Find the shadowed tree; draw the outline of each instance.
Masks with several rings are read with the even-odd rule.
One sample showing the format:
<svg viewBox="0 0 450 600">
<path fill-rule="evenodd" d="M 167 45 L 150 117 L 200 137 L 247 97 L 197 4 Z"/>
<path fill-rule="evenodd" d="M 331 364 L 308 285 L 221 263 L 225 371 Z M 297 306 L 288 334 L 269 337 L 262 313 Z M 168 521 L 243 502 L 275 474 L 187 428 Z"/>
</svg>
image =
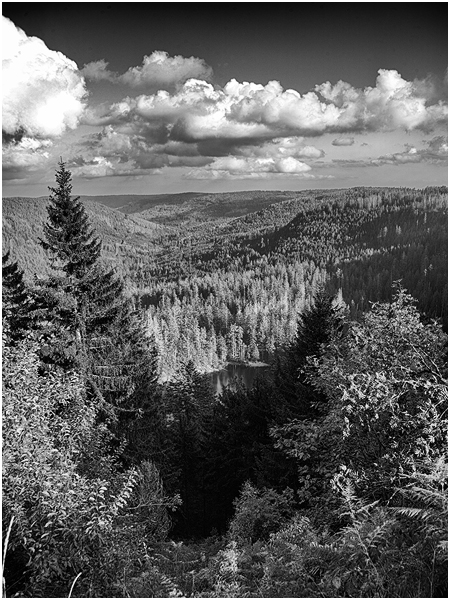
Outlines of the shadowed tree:
<svg viewBox="0 0 450 600">
<path fill-rule="evenodd" d="M 31 322 L 30 310 L 32 305 L 32 300 L 23 280 L 23 273 L 20 269 L 17 262 L 12 262 L 9 251 L 2 258 L 2 300 L 3 318 L 7 325 L 7 335 L 11 342 L 18 341 L 24 337 L 29 329 Z"/>
<path fill-rule="evenodd" d="M 310 418 L 321 414 L 316 405 L 325 401 L 325 396 L 311 385 L 309 377 L 312 363 L 320 356 L 324 345 L 330 343 L 333 338 L 343 333 L 344 315 L 342 307 L 337 304 L 334 296 L 327 293 L 324 289 L 319 289 L 315 296 L 313 305 L 302 313 L 299 318 L 295 340 L 288 348 L 284 358 L 279 358 L 275 373 L 275 383 L 281 396 L 280 418 Z"/>
</svg>

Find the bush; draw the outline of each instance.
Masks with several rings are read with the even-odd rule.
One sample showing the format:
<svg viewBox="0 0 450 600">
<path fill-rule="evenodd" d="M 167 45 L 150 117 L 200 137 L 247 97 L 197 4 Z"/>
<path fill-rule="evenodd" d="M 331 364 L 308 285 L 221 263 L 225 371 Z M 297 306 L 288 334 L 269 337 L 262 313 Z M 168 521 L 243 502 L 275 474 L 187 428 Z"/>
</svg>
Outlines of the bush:
<svg viewBox="0 0 450 600">
<path fill-rule="evenodd" d="M 108 439 L 107 429 L 96 423 L 97 409 L 86 399 L 82 383 L 77 375 L 49 374 L 44 377 L 39 374 L 39 362 L 35 347 L 27 341 L 13 349 L 6 346 L 3 350 L 3 522 L 5 530 L 14 517 L 6 561 L 6 565 L 19 550 L 27 561 L 28 593 L 41 596 L 67 595 L 74 577 L 81 573 L 74 593 L 109 595 L 120 575 L 138 572 L 145 560 L 145 550 L 142 545 L 147 536 L 165 537 L 169 525 L 165 510 L 172 502 L 165 497 L 157 469 L 150 463 L 144 464 L 141 470 L 118 471 L 113 458 L 107 456 L 100 443 Z"/>
<path fill-rule="evenodd" d="M 445 480 L 442 465 L 439 460 L 434 466 L 430 463 L 405 490 L 406 497 L 414 498 L 414 506 L 392 509 L 377 502 L 369 503 L 356 497 L 353 486 L 345 475 L 336 476 L 333 481 L 333 493 L 340 498 L 342 509 L 341 519 L 349 523 L 335 533 L 317 531 L 307 517 L 298 512 L 268 537 L 266 542 L 239 544 L 234 540 L 209 563 L 206 575 L 209 585 L 209 594 L 214 597 L 359 597 L 363 598 L 384 597 L 447 597 L 446 576 L 447 572 Z"/>
<path fill-rule="evenodd" d="M 246 482 L 243 487 L 238 498 L 235 502 L 235 513 L 229 528 L 229 535 L 231 539 L 241 543 L 251 543 L 261 540 L 266 540 L 272 532 L 277 531 L 293 513 L 293 492 L 288 488 L 281 494 L 271 489 L 266 488 L 261 491 L 254 487 L 250 482 Z"/>
</svg>

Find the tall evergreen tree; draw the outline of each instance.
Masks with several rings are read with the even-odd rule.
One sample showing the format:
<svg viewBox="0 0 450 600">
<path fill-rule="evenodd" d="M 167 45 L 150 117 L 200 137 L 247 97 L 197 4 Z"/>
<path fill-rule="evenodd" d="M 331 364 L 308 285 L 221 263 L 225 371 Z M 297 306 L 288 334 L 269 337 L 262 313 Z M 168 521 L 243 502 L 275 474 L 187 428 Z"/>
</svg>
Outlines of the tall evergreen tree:
<svg viewBox="0 0 450 600">
<path fill-rule="evenodd" d="M 321 413 L 316 406 L 324 401 L 324 396 L 314 388 L 310 381 L 310 374 L 312 361 L 319 357 L 324 344 L 328 344 L 334 337 L 342 332 L 344 323 L 343 310 L 336 302 L 336 298 L 321 288 L 316 293 L 313 305 L 302 313 L 299 318 L 295 340 L 288 348 L 284 359 L 279 359 L 275 374 L 275 382 L 282 398 L 280 409 L 280 418 L 310 418 Z"/>
<path fill-rule="evenodd" d="M 48 221 L 44 227 L 44 238 L 39 241 L 48 254 L 56 274 L 45 285 L 46 293 L 57 300 L 61 328 L 66 328 L 71 334 L 76 347 L 74 363 L 84 376 L 89 388 L 103 404 L 105 409 L 117 421 L 119 415 L 127 415 L 126 420 L 136 415 L 138 410 L 145 402 L 143 395 L 149 393 L 149 383 L 155 375 L 148 369 L 154 364 L 149 358 L 149 341 L 137 319 L 130 300 L 125 296 L 123 283 L 116 277 L 113 271 L 106 271 L 100 261 L 101 243 L 90 225 L 86 210 L 78 197 L 72 197 L 71 173 L 66 168 L 64 162 L 60 162 L 56 177 L 57 187 L 51 189 L 48 208 Z"/>
<path fill-rule="evenodd" d="M 69 277 L 73 277 L 79 280 L 83 279 L 90 268 L 96 265 L 100 257 L 101 244 L 90 227 L 88 217 L 79 197 L 72 197 L 71 173 L 65 167 L 65 163 L 61 161 L 56 176 L 57 188 L 49 187 L 51 192 L 47 209 L 48 213 L 48 221 L 44 226 L 45 240 L 40 240 L 41 245 L 49 254 L 52 266 L 60 269 Z"/>
<path fill-rule="evenodd" d="M 175 532 L 184 535 L 207 535 L 210 531 L 205 529 L 207 520 L 205 441 L 215 398 L 209 379 L 196 370 L 192 361 L 188 361 L 180 370 L 175 381 L 170 383 L 166 391 L 166 408 L 168 412 L 168 422 L 166 428 L 167 463 L 165 468 L 161 469 L 163 474 L 167 473 L 167 479 L 174 491 L 179 492 L 182 500 Z"/>
</svg>

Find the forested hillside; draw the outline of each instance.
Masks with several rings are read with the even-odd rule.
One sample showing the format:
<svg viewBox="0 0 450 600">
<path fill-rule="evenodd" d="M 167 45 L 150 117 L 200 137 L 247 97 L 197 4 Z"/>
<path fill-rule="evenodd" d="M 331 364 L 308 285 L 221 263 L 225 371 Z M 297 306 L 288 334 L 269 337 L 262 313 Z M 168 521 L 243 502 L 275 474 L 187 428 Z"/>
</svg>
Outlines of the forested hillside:
<svg viewBox="0 0 450 600">
<path fill-rule="evenodd" d="M 142 247 L 150 258 L 159 248 L 159 241 L 167 236 L 169 229 L 165 227 L 141 218 L 137 215 L 128 216 L 118 211 L 112 210 L 97 202 L 84 201 L 84 205 L 102 240 L 102 257 L 105 262 L 115 267 L 119 273 L 125 274 L 127 262 Z M 47 212 L 48 198 L 3 198 L 2 203 L 2 236 L 3 252 L 9 250 L 14 257 L 19 260 L 27 279 L 49 275 L 49 269 L 45 254 L 38 241 L 42 236 Z"/>
<path fill-rule="evenodd" d="M 177 354 L 192 356 L 198 369 L 207 369 L 209 355 L 214 357 L 210 368 L 223 363 L 224 346 L 230 359 L 257 360 L 262 352 L 271 353 L 293 339 L 296 327 L 295 315 L 310 304 L 314 291 L 319 284 L 325 284 L 330 292 L 338 295 L 349 306 L 351 317 L 356 318 L 370 307 L 370 302 L 391 299 L 392 282 L 400 280 L 418 300 L 420 309 L 431 318 L 439 318 L 446 329 L 447 285 L 447 189 L 430 188 L 426 190 L 353 190 L 315 195 L 308 193 L 209 230 L 187 237 L 181 231 L 178 239 L 173 239 L 173 249 L 148 267 L 137 263 L 131 274 L 143 294 L 142 300 L 149 309 L 149 321 L 163 357 L 166 349 L 171 348 L 161 367 L 170 371 L 177 361 Z"/>
<path fill-rule="evenodd" d="M 61 162 L 49 199 L 11 199 L 4 201 L 3 310 L 3 463 L 4 597 L 447 597 L 447 338 L 445 330 L 447 188 L 419 190 L 367 189 L 279 194 L 274 202 L 255 212 L 257 194 L 205 196 L 211 207 L 188 195 L 149 207 L 147 199 L 130 215 L 73 196 L 70 173 Z M 250 390 L 241 385 L 217 395 L 204 373 L 230 362 L 260 361 L 270 360 L 270 366 Z M 235 216 L 239 198 L 243 216 Z"/>
<path fill-rule="evenodd" d="M 318 284 L 325 284 L 330 293 L 337 294 L 349 308 L 352 318 L 356 318 L 369 308 L 371 302 L 389 300 L 393 282 L 399 280 L 418 301 L 419 309 L 431 318 L 438 318 L 447 328 L 447 188 L 406 189 L 382 188 L 356 188 L 349 190 L 327 190 L 296 192 L 246 192 L 230 194 L 188 194 L 145 196 L 98 197 L 95 202 L 85 199 L 84 204 L 103 241 L 102 259 L 125 279 L 128 293 L 133 293 L 138 304 L 146 308 L 147 325 L 159 349 L 159 372 L 163 379 L 171 378 L 184 359 L 192 359 L 199 370 L 206 371 L 223 367 L 228 360 L 257 361 L 292 340 L 295 333 L 297 313 L 309 306 Z M 49 273 L 43 252 L 37 242 L 45 216 L 45 199 L 5 199 L 3 212 L 3 244 L 23 266 L 27 277 Z"/>
</svg>

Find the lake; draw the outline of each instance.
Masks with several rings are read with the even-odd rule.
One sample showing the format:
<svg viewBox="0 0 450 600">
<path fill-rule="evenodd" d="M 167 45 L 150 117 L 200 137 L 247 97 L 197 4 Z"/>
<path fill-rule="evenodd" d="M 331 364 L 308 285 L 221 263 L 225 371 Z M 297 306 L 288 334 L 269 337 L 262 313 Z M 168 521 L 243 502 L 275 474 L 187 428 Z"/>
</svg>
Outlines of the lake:
<svg viewBox="0 0 450 600">
<path fill-rule="evenodd" d="M 224 388 L 229 387 L 234 390 L 236 387 L 236 381 L 241 380 L 246 388 L 250 390 L 253 385 L 254 381 L 258 375 L 261 375 L 269 368 L 268 365 L 260 366 L 249 365 L 230 363 L 227 368 L 222 370 L 213 372 L 209 374 L 215 390 L 218 394 L 221 394 Z"/>
</svg>

